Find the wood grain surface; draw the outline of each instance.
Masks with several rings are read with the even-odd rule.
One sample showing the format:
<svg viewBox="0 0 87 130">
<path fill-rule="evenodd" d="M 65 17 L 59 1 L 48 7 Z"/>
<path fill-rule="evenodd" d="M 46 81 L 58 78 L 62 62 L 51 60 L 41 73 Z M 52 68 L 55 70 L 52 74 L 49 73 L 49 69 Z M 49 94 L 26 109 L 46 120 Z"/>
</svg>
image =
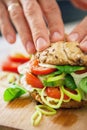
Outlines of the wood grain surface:
<svg viewBox="0 0 87 130">
<path fill-rule="evenodd" d="M 87 107 L 82 108 L 78 109 L 62 109 L 58 110 L 57 114 L 54 116 L 49 117 L 45 116 L 43 116 L 42 120 L 39 126 L 35 127 L 32 126 L 30 121 L 31 117 L 35 110 L 34 111 L 35 104 L 36 106 L 35 102 L 30 99 L 26 98 L 27 99 L 17 99 L 9 103 L 4 102 L 3 97 L 3 92 L 6 87 L 6 85 L 4 81 L 1 81 L 0 84 L 0 130 L 47 130 L 54 130 L 52 129 L 59 130 L 87 130 Z"/>
<path fill-rule="evenodd" d="M 43 116 L 42 120 L 39 126 L 35 127 L 32 126 L 30 121 L 31 117 L 35 110 L 34 111 L 35 104 L 36 103 L 31 100 L 27 99 L 17 99 L 9 103 L 4 102 L 3 99 L 3 94 L 4 90 L 6 87 L 7 86 L 5 81 L 1 81 L 0 84 L 0 130 L 87 130 L 87 107 L 82 108 L 78 109 L 62 109 L 58 110 L 57 114 L 54 116 L 49 117 L 45 116 Z M 3 43 L 3 39 L 1 39 L 0 42 L 0 61 L 4 59 L 7 54 L 9 54 L 11 48 L 9 47 L 8 49 L 7 44 L 8 43 Z M 14 47 L 16 51 L 18 48 L 18 47 Z M 19 42 L 17 39 L 17 43 Z M 70 27 L 71 29 L 71 24 Z"/>
</svg>

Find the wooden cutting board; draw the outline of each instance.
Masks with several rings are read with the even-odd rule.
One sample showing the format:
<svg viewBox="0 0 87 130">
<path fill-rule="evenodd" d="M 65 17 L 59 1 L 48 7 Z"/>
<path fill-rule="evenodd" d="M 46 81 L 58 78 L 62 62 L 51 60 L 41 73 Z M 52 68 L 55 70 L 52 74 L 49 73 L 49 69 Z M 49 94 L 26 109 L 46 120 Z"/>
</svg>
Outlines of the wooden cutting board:
<svg viewBox="0 0 87 130">
<path fill-rule="evenodd" d="M 54 116 L 49 117 L 45 116 L 43 116 L 42 120 L 39 126 L 36 127 L 32 126 L 30 121 L 31 117 L 35 110 L 34 111 L 35 104 L 36 103 L 29 99 L 17 99 L 9 103 L 4 102 L 3 99 L 3 92 L 5 88 L 6 87 L 5 82 L 1 82 L 0 85 L 0 130 L 47 130 L 45 129 L 50 130 L 87 130 L 87 107 L 78 109 L 62 109 L 58 110 L 57 114 Z"/>
</svg>

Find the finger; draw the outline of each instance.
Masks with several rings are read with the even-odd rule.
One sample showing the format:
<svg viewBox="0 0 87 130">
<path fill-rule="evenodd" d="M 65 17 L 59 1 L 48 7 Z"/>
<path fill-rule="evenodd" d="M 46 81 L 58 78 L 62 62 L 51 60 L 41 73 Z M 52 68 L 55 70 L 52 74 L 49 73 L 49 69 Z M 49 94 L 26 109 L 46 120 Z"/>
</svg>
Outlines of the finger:
<svg viewBox="0 0 87 130">
<path fill-rule="evenodd" d="M 20 0 L 24 9 L 25 16 L 27 20 L 29 25 L 30 25 L 30 29 L 31 29 L 33 39 L 37 50 L 39 51 L 43 50 L 49 46 L 50 45 L 49 40 L 49 36 L 47 28 L 43 19 L 43 16 L 39 5 L 36 0 L 25 0 L 27 1 L 23 0 Z"/>
<path fill-rule="evenodd" d="M 87 52 L 87 34 L 84 39 L 81 41 L 80 46 L 81 50 L 85 52 L 86 54 Z"/>
<path fill-rule="evenodd" d="M 78 24 L 72 32 L 67 36 L 67 40 L 70 41 L 74 41 L 81 42 L 83 38 L 87 35 L 87 17 L 85 17 L 80 24 Z"/>
<path fill-rule="evenodd" d="M 0 29 L 2 34 L 6 39 L 9 43 L 14 43 L 16 40 L 16 35 L 14 30 L 10 22 L 9 17 L 9 16 L 5 7 L 3 3 L 1 1 L 0 4 Z"/>
<path fill-rule="evenodd" d="M 83 10 L 87 10 L 87 0 L 71 0 L 72 3 L 78 8 Z"/>
<path fill-rule="evenodd" d="M 40 3 L 42 9 L 47 21 L 48 25 L 48 26 L 50 33 L 51 42 L 55 42 L 61 40 L 65 39 L 64 38 L 64 27 L 61 14 L 59 7 L 56 2 L 55 0 L 50 0 L 50 3 L 49 0 L 39 0 L 39 4 Z"/>
<path fill-rule="evenodd" d="M 17 32 L 18 32 L 23 43 L 23 44 L 28 52 L 29 54 L 30 52 L 30 54 L 35 52 L 35 47 L 33 43 L 31 33 L 29 29 L 29 27 L 26 21 L 24 16 L 23 11 L 19 3 L 17 3 L 19 2 L 14 0 L 12 1 L 8 0 L 6 3 L 7 7 L 8 6 L 10 17 L 17 30 Z"/>
</svg>

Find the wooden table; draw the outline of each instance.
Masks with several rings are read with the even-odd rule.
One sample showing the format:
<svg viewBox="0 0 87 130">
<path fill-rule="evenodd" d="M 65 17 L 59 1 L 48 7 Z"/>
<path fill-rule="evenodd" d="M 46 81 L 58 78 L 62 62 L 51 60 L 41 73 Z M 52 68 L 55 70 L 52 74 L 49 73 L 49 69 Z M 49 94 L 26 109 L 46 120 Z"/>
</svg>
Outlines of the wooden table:
<svg viewBox="0 0 87 130">
<path fill-rule="evenodd" d="M 58 113 L 54 116 L 49 117 L 45 116 L 43 116 L 42 120 L 39 126 L 38 127 L 34 127 L 32 126 L 30 121 L 31 117 L 34 112 L 35 102 L 32 102 L 32 100 L 26 99 L 17 99 L 11 102 L 12 103 L 7 103 L 3 101 L 3 92 L 6 87 L 5 82 L 1 82 L 3 83 L 0 83 L 0 130 L 87 130 L 87 107 L 79 109 L 62 109 L 58 110 Z M 26 53 L 22 45 L 21 44 L 21 40 L 20 42 L 19 37 L 17 37 L 17 40 L 15 45 L 8 45 L 8 43 L 2 38 L 0 38 L 0 61 L 1 61 L 7 57 L 5 56 L 14 51 L 22 51 L 25 53 Z M 69 30 L 67 31 L 69 32 L 75 24 L 70 24 L 72 25 L 68 25 L 65 27 Z M 20 48 L 22 49 L 19 49 Z"/>
<path fill-rule="evenodd" d="M 49 117 L 45 116 L 43 116 L 42 120 L 39 126 L 35 127 L 32 126 L 30 121 L 31 117 L 34 112 L 35 102 L 27 98 L 28 99 L 17 99 L 9 103 L 4 102 L 3 99 L 3 92 L 6 86 L 5 85 L 0 83 L 0 130 L 47 130 L 45 129 L 50 130 L 87 130 L 87 107 L 78 109 L 62 109 L 58 110 L 57 114 L 54 116 Z"/>
</svg>

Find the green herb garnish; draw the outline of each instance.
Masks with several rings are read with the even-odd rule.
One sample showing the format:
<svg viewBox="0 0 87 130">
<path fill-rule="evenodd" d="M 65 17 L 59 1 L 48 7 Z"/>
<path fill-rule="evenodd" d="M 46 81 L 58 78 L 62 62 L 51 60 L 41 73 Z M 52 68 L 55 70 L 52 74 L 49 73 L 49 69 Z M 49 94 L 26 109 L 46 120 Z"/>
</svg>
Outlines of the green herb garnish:
<svg viewBox="0 0 87 130">
<path fill-rule="evenodd" d="M 4 95 L 3 96 L 5 101 L 10 101 L 14 99 L 19 97 L 27 92 L 27 90 L 16 84 L 11 84 L 11 86 L 5 89 L 7 90 L 4 91 Z"/>
</svg>

